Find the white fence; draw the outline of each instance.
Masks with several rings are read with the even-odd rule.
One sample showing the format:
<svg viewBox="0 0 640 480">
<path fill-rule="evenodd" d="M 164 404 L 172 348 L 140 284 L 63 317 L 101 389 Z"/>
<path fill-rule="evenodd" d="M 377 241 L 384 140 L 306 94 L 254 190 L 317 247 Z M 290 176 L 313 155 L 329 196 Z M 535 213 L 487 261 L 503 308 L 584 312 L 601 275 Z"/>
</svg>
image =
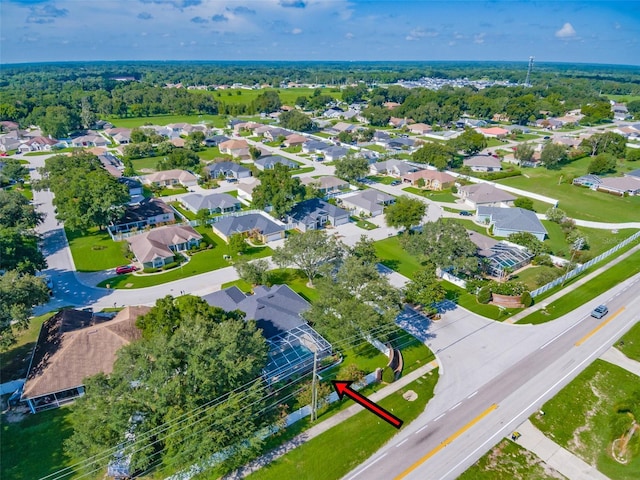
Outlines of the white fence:
<svg viewBox="0 0 640 480">
<path fill-rule="evenodd" d="M 441 271 L 440 276 L 443 279 L 453 284 L 466 289 L 466 281 L 455 276 L 447 272 Z"/>
<path fill-rule="evenodd" d="M 578 275 L 590 267 L 620 250 L 622 248 L 637 240 L 640 236 L 640 231 L 639 231 L 621 242 L 609 250 L 601 254 L 571 271 L 541 287 L 531 292 L 531 296 L 534 298 L 539 295 L 557 286 Z"/>
</svg>

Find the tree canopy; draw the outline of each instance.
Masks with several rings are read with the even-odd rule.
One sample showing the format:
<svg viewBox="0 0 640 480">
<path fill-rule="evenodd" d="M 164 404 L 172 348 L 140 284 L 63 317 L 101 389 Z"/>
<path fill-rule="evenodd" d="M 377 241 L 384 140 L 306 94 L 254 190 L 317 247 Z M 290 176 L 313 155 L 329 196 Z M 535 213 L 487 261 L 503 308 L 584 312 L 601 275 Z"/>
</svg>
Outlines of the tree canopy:
<svg viewBox="0 0 640 480">
<path fill-rule="evenodd" d="M 408 230 L 413 226 L 419 225 L 426 211 L 427 206 L 423 201 L 409 197 L 404 194 L 396 198 L 396 202 L 385 209 L 385 220 L 388 226 L 399 228 L 404 228 Z"/>
<path fill-rule="evenodd" d="M 274 216 L 281 217 L 291 210 L 294 205 L 304 199 L 306 191 L 299 178 L 291 176 L 288 167 L 280 164 L 276 164 L 273 169 L 265 170 L 259 174 L 259 178 L 261 182 L 253 191 L 252 195 L 254 207 L 261 209 L 271 206 Z"/>
<path fill-rule="evenodd" d="M 541 155 L 541 160 L 544 164 L 545 168 L 552 170 L 555 169 L 559 169 L 568 159 L 566 148 L 562 145 L 551 142 L 548 142 L 543 148 Z"/>
<path fill-rule="evenodd" d="M 431 311 L 435 311 L 431 304 L 441 302 L 445 297 L 446 291 L 440 282 L 436 274 L 436 269 L 435 265 L 431 263 L 427 264 L 415 272 L 412 280 L 405 286 L 404 291 L 405 300 L 410 303 L 419 304 Z"/>
<path fill-rule="evenodd" d="M 417 163 L 429 164 L 434 166 L 439 170 L 443 170 L 447 168 L 452 160 L 455 153 L 451 147 L 447 144 L 443 144 L 435 142 L 427 142 L 418 150 L 412 154 L 412 160 Z"/>
<path fill-rule="evenodd" d="M 369 166 L 368 161 L 364 158 L 348 155 L 335 161 L 335 175 L 338 177 L 350 182 L 355 181 L 365 176 L 369 171 Z"/>
<path fill-rule="evenodd" d="M 312 120 L 308 116 L 303 113 L 296 110 L 291 110 L 286 112 L 281 113 L 279 120 L 280 125 L 284 128 L 298 131 L 307 132 L 311 131 L 316 127 Z"/>
<path fill-rule="evenodd" d="M 450 144 L 455 148 L 462 151 L 469 156 L 477 153 L 487 147 L 487 141 L 483 134 L 475 131 L 472 129 L 465 129 L 465 131 L 458 137 L 450 141 Z"/>
</svg>

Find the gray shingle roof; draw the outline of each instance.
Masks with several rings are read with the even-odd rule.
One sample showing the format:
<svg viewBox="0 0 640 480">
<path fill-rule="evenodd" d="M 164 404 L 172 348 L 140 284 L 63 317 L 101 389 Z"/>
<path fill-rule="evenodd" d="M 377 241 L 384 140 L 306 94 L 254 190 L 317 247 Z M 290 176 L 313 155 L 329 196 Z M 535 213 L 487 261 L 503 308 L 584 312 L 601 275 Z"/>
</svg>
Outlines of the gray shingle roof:
<svg viewBox="0 0 640 480">
<path fill-rule="evenodd" d="M 520 208 L 506 208 L 479 206 L 477 211 L 478 215 L 489 215 L 496 228 L 503 230 L 522 232 L 541 233 L 547 234 L 547 231 L 534 212 Z"/>
<path fill-rule="evenodd" d="M 228 172 L 246 172 L 250 170 L 234 162 L 225 161 L 227 162 L 222 162 L 211 164 L 203 168 L 209 172 L 210 176 L 215 177 L 219 176 L 220 173 L 226 174 Z"/>
<path fill-rule="evenodd" d="M 325 214 L 333 218 L 338 218 L 349 215 L 349 212 L 341 208 L 324 201 L 320 199 L 314 198 L 299 203 L 290 211 L 289 216 L 296 222 L 301 222 L 306 224 L 312 221 L 317 221 L 318 217 Z"/>
<path fill-rule="evenodd" d="M 273 168 L 274 165 L 279 164 L 287 166 L 290 168 L 297 168 L 299 165 L 295 162 L 284 157 L 276 155 L 271 155 L 269 156 L 262 157 L 254 161 L 255 165 L 265 167 L 263 168 L 269 169 Z"/>
<path fill-rule="evenodd" d="M 196 211 L 203 209 L 215 210 L 219 208 L 224 210 L 240 203 L 238 199 L 226 193 L 214 193 L 206 195 L 196 194 L 189 194 L 182 197 L 181 201 L 189 208 Z"/>
<path fill-rule="evenodd" d="M 241 233 L 248 232 L 254 229 L 258 230 L 264 235 L 268 235 L 282 231 L 284 228 L 266 217 L 257 213 L 250 214 L 236 217 L 227 217 L 214 224 L 215 228 L 220 232 L 227 237 L 235 233 Z"/>
</svg>

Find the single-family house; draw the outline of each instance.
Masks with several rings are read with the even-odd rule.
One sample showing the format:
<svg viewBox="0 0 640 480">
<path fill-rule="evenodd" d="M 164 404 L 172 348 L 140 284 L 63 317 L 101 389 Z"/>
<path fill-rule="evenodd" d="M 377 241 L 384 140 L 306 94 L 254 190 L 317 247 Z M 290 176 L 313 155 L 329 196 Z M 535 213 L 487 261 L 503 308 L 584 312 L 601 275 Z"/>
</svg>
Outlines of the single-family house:
<svg viewBox="0 0 640 480">
<path fill-rule="evenodd" d="M 440 191 L 449 188 L 454 185 L 456 178 L 449 174 L 448 173 L 435 170 L 429 170 L 428 169 L 414 172 L 403 175 L 402 178 L 403 182 L 411 183 L 413 186 L 422 183 L 420 180 L 424 181 L 424 188 L 431 190 Z"/>
<path fill-rule="evenodd" d="M 180 202 L 186 209 L 195 214 L 204 209 L 212 214 L 233 212 L 241 209 L 241 202 L 235 197 L 226 193 L 214 193 L 205 195 L 199 194 L 187 194 L 180 198 Z"/>
<path fill-rule="evenodd" d="M 168 225 L 153 229 L 147 232 L 128 238 L 127 240 L 134 255 L 138 262 L 142 264 L 144 268 L 159 268 L 175 261 L 176 252 L 189 250 L 190 248 L 199 246 L 202 239 L 202 235 L 188 225 Z"/>
<path fill-rule="evenodd" d="M 212 224 L 213 231 L 225 241 L 228 242 L 231 235 L 236 234 L 249 235 L 257 237 L 261 242 L 266 243 L 284 238 L 285 234 L 285 228 L 281 225 L 277 223 L 265 213 L 252 213 L 245 215 L 226 217 Z"/>
<path fill-rule="evenodd" d="M 130 203 L 138 203 L 144 199 L 143 192 L 143 188 L 142 183 L 138 180 L 134 178 L 128 177 L 119 177 L 117 182 L 124 184 L 127 188 L 129 193 L 130 199 Z"/>
<path fill-rule="evenodd" d="M 222 135 L 212 135 L 207 137 L 206 137 L 204 141 L 203 142 L 205 146 L 210 147 L 214 147 L 219 145 L 219 144 L 227 141 L 230 140 L 228 136 Z"/>
<path fill-rule="evenodd" d="M 185 187 L 189 187 L 197 185 L 197 179 L 195 175 L 185 170 L 175 169 L 156 172 L 140 177 L 141 181 L 145 184 L 149 185 L 153 185 L 161 187 L 174 187 L 178 185 L 181 185 Z"/>
<path fill-rule="evenodd" d="M 637 169 L 633 170 L 624 174 L 624 176 L 628 177 L 632 177 L 640 180 L 640 169 Z"/>
<path fill-rule="evenodd" d="M 72 147 L 103 147 L 108 145 L 108 141 L 100 135 L 94 134 L 89 134 L 81 136 L 72 139 L 71 144 Z"/>
<path fill-rule="evenodd" d="M 458 187 L 458 194 L 463 201 L 473 209 L 476 209 L 480 206 L 500 207 L 505 208 L 513 205 L 516 197 L 508 192 L 497 188 L 494 185 L 486 183 L 480 183 L 469 185 Z"/>
<path fill-rule="evenodd" d="M 255 286 L 251 295 L 245 294 L 235 286 L 206 295 L 202 298 L 210 305 L 219 307 L 227 311 L 239 310 L 245 313 L 246 320 L 253 320 L 267 341 L 269 348 L 267 363 L 263 371 L 263 375 L 269 383 L 284 380 L 294 374 L 300 375 L 313 370 L 314 358 L 318 361 L 331 355 L 331 345 L 306 323 L 301 314 L 310 308 L 310 304 L 286 285 L 275 285 L 271 287 Z"/>
<path fill-rule="evenodd" d="M 419 170 L 420 169 L 402 160 L 392 159 L 375 163 L 370 165 L 370 174 L 373 175 L 385 175 L 383 174 L 400 178 L 405 175 Z"/>
<path fill-rule="evenodd" d="M 185 139 L 180 137 L 176 137 L 171 139 L 170 138 L 170 142 L 174 147 L 179 148 L 184 148 L 186 144 Z"/>
<path fill-rule="evenodd" d="M 220 143 L 218 147 L 221 153 L 231 155 L 235 157 L 245 157 L 249 156 L 249 144 L 245 140 L 239 139 L 232 139 Z"/>
<path fill-rule="evenodd" d="M 323 117 L 330 118 L 340 118 L 344 113 L 344 111 L 339 107 L 331 107 L 322 114 Z"/>
<path fill-rule="evenodd" d="M 284 157 L 276 155 L 270 155 L 268 156 L 262 157 L 254 161 L 254 164 L 258 170 L 264 171 L 265 170 L 270 170 L 274 169 L 277 164 L 285 166 L 291 169 L 299 168 L 299 164 L 296 162 Z"/>
<path fill-rule="evenodd" d="M 348 211 L 317 198 L 307 200 L 303 201 L 294 206 L 287 216 L 287 222 L 293 225 L 302 232 L 323 228 L 328 223 L 334 226 L 338 226 L 349 222 L 349 213 Z"/>
<path fill-rule="evenodd" d="M 506 208 L 483 206 L 478 206 L 476 213 L 476 218 L 478 222 L 487 224 L 492 226 L 494 236 L 501 237 L 508 237 L 511 233 L 529 232 L 542 242 L 545 238 L 547 234 L 546 229 L 533 211 L 520 208 Z"/>
<path fill-rule="evenodd" d="M 367 189 L 345 197 L 340 198 L 341 205 L 352 212 L 356 216 L 363 216 L 374 217 L 383 213 L 384 207 L 395 202 L 395 197 L 375 189 Z"/>
<path fill-rule="evenodd" d="M 395 128 L 401 128 L 407 125 L 409 125 L 414 123 L 416 122 L 412 119 L 404 118 L 390 117 L 389 124 L 391 126 Z"/>
<path fill-rule="evenodd" d="M 399 137 L 395 137 L 390 139 L 386 142 L 386 147 L 393 150 L 407 150 L 412 148 L 415 144 L 415 140 L 411 138 Z"/>
<path fill-rule="evenodd" d="M 383 107 L 387 108 L 388 110 L 392 110 L 400 106 L 401 106 L 401 104 L 396 102 L 389 101 L 383 103 Z"/>
<path fill-rule="evenodd" d="M 296 134 L 292 134 L 287 136 L 283 144 L 287 147 L 291 147 L 298 146 L 303 144 L 309 140 L 308 138 L 302 135 Z"/>
<path fill-rule="evenodd" d="M 321 193 L 326 195 L 327 194 L 338 192 L 346 189 L 349 187 L 349 183 L 339 178 L 332 176 L 323 176 L 318 178 L 304 177 L 300 179 L 303 185 L 310 185 L 316 188 Z"/>
<path fill-rule="evenodd" d="M 350 133 L 354 132 L 358 129 L 357 125 L 349 123 L 343 122 L 339 122 L 327 129 L 327 131 L 331 133 L 338 134 L 344 132 Z"/>
<path fill-rule="evenodd" d="M 31 359 L 21 398 L 34 414 L 38 412 L 58 407 L 71 402 L 85 394 L 84 380 L 99 373 L 110 374 L 113 370 L 117 352 L 120 348 L 141 338 L 141 332 L 135 325 L 136 319 L 149 311 L 150 307 L 128 306 L 114 316 L 70 309 L 61 310 L 43 323 Z"/>
<path fill-rule="evenodd" d="M 386 146 L 387 142 L 388 141 L 392 138 L 390 134 L 388 132 L 384 131 L 380 131 L 376 130 L 373 135 L 372 142 L 373 142 L 377 145 L 384 146 Z"/>
<path fill-rule="evenodd" d="M 347 148 L 336 146 L 323 149 L 322 154 L 327 161 L 334 161 L 344 157 L 350 152 Z"/>
<path fill-rule="evenodd" d="M 475 172 L 487 172 L 500 171 L 502 168 L 501 163 L 499 158 L 496 158 L 490 155 L 475 155 L 470 157 L 463 160 L 463 166 L 468 167 Z"/>
<path fill-rule="evenodd" d="M 130 132 L 126 132 L 122 131 L 124 132 L 119 132 L 112 136 L 113 140 L 119 144 L 121 145 L 125 145 L 131 143 L 131 134 Z"/>
<path fill-rule="evenodd" d="M 432 128 L 430 125 L 422 123 L 417 123 L 410 125 L 407 127 L 408 131 L 414 134 L 422 135 L 428 133 L 432 132 Z"/>
<path fill-rule="evenodd" d="M 39 151 L 52 151 L 53 147 L 59 143 L 58 140 L 42 136 L 38 136 L 30 139 L 21 145 L 20 145 L 18 149 L 21 153 Z"/>
<path fill-rule="evenodd" d="M 503 138 L 510 133 L 508 130 L 500 127 L 489 127 L 487 128 L 478 128 L 477 131 L 482 134 L 487 138 Z"/>
<path fill-rule="evenodd" d="M 477 246 L 477 256 L 486 262 L 487 273 L 491 276 L 502 279 L 508 271 L 512 272 L 528 265 L 533 257 L 525 248 L 514 246 L 504 242 L 500 242 L 492 238 L 470 230 L 467 230 L 470 240 Z"/>
<path fill-rule="evenodd" d="M 146 198 L 138 203 L 127 205 L 123 214 L 117 221 L 113 221 L 110 230 L 113 232 L 127 232 L 135 229 L 139 230 L 148 227 L 176 222 L 175 221 L 174 210 L 162 200 L 157 198 Z"/>
<path fill-rule="evenodd" d="M 222 177 L 227 178 L 233 178 L 237 179 L 250 177 L 252 175 L 251 170 L 237 163 L 228 161 L 223 161 L 205 166 L 203 170 L 208 174 L 210 178 L 218 178 Z"/>
<path fill-rule="evenodd" d="M 544 119 L 539 119 L 535 122 L 537 127 L 542 128 L 549 130 L 555 130 L 560 128 L 563 126 L 563 122 L 561 120 L 553 118 L 548 118 Z"/>
<path fill-rule="evenodd" d="M 15 131 L 19 129 L 19 124 L 15 122 L 6 120 L 4 121 L 0 121 L 0 131 Z"/>
<path fill-rule="evenodd" d="M 275 127 L 271 127 L 265 132 L 264 132 L 263 136 L 270 141 L 276 141 L 280 136 L 285 138 L 294 132 L 281 128 Z"/>
<path fill-rule="evenodd" d="M 16 150 L 20 147 L 21 143 L 20 139 L 19 139 L 16 131 L 13 131 L 7 134 L 0 136 L 0 151 L 5 152 L 5 153 L 11 151 Z"/>
<path fill-rule="evenodd" d="M 622 177 L 605 177 L 601 178 L 601 183 L 598 185 L 597 190 L 620 195 L 630 195 L 634 196 L 640 194 L 640 179 L 633 176 L 626 176 Z"/>
<path fill-rule="evenodd" d="M 238 183 L 238 189 L 237 191 L 238 195 L 238 199 L 250 204 L 253 200 L 252 196 L 254 188 L 262 183 L 259 179 L 252 177 L 249 181 L 240 183 Z"/>
<path fill-rule="evenodd" d="M 302 145 L 302 153 L 321 153 L 326 149 L 331 147 L 331 145 L 325 142 L 320 141 L 316 140 L 310 140 Z"/>
</svg>

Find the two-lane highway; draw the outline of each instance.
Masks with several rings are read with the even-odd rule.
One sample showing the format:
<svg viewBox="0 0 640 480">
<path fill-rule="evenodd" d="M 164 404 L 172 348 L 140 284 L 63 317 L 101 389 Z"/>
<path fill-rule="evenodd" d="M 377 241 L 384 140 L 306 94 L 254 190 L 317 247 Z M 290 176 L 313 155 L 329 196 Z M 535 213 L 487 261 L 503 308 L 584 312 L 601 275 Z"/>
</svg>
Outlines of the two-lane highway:
<svg viewBox="0 0 640 480">
<path fill-rule="evenodd" d="M 404 429 L 388 444 L 361 466 L 347 475 L 345 479 L 454 479 L 501 439 L 580 373 L 590 363 L 607 349 L 639 319 L 640 303 L 640 275 L 625 282 L 566 316 L 567 326 L 551 338 L 533 348 L 526 356 L 459 401 L 449 399 L 450 408 L 434 417 L 431 412 L 431 403 L 420 418 Z M 587 314 L 597 303 L 608 303 L 610 314 L 598 321 Z M 486 366 L 477 364 L 478 372 Z"/>
</svg>

